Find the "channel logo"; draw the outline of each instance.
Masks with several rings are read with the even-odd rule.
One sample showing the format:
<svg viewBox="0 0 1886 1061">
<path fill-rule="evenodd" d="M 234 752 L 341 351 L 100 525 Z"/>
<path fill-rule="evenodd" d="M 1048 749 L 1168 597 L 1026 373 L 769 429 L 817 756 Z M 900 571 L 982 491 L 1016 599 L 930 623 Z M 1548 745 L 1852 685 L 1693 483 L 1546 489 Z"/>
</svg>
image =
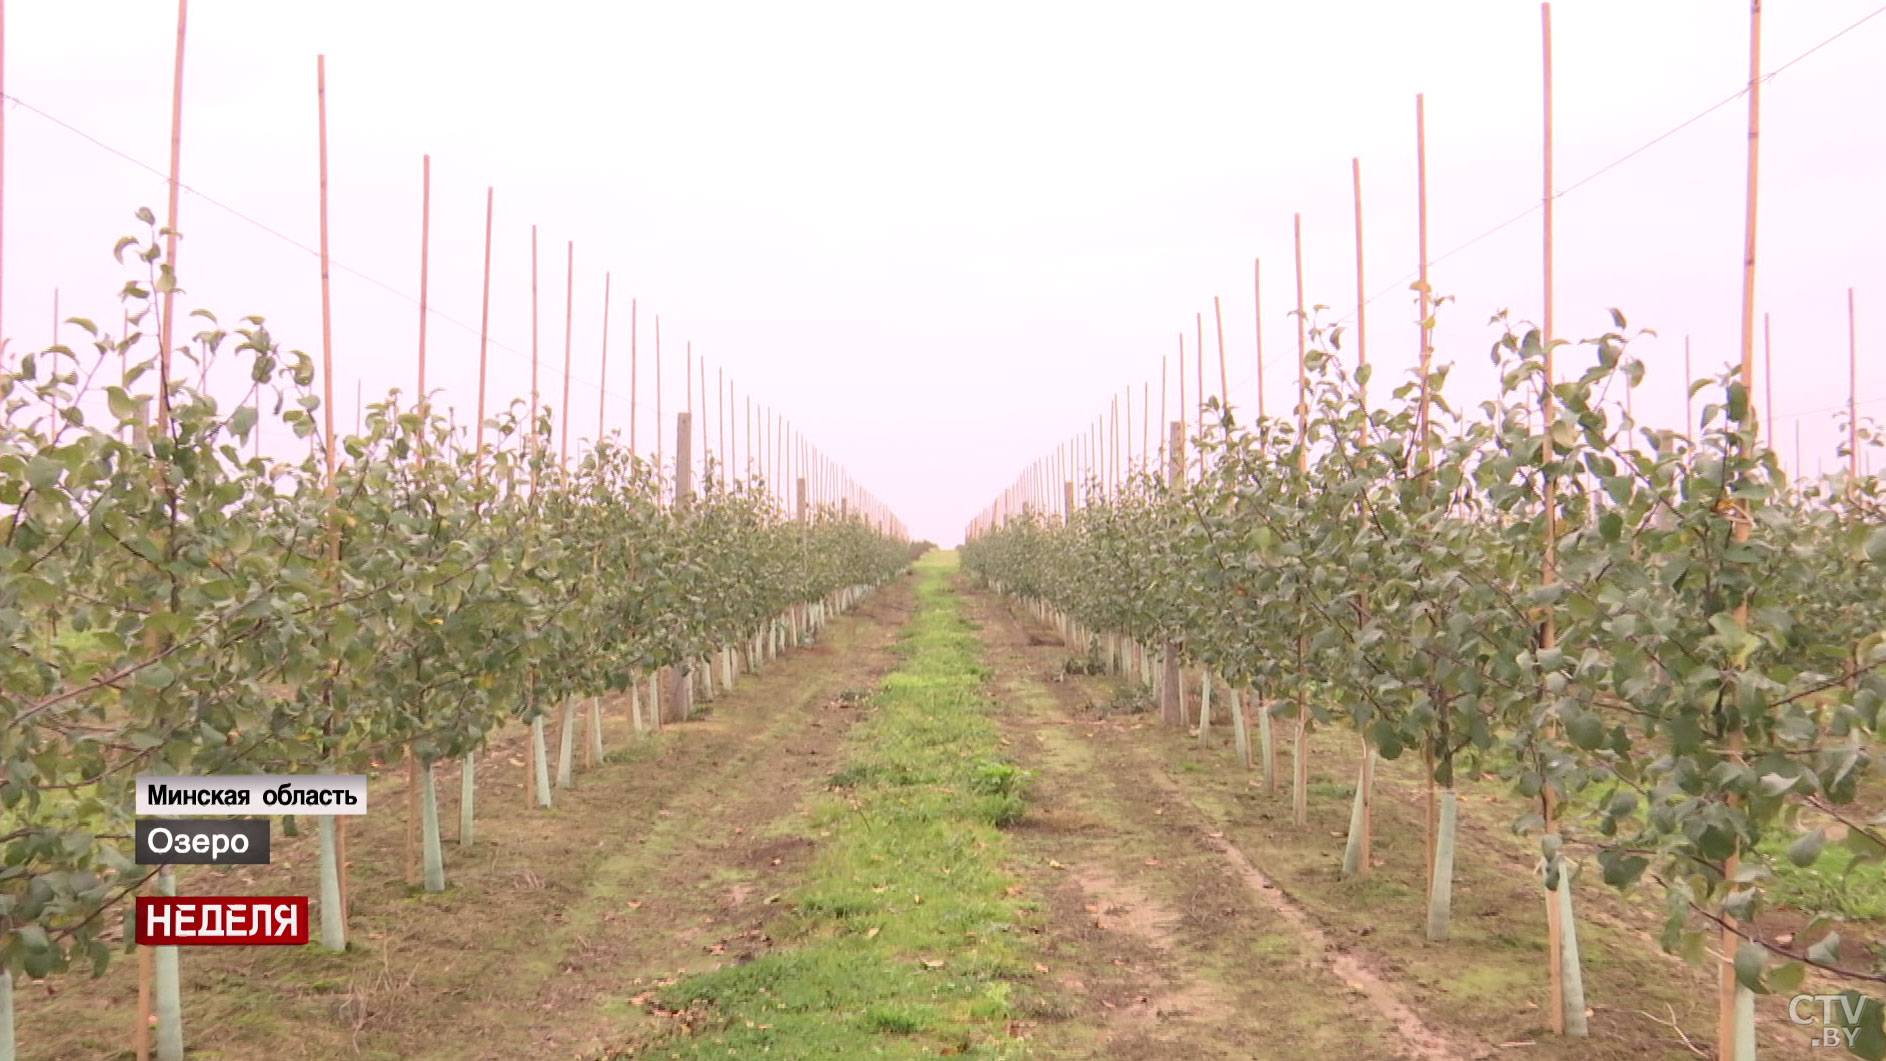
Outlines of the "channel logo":
<svg viewBox="0 0 1886 1061">
<path fill-rule="evenodd" d="M 214 945 L 300 945 L 310 942 L 309 905 L 308 897 L 194 897 L 138 896 L 135 907 L 135 942 L 140 945 L 171 946 Z"/>
</svg>

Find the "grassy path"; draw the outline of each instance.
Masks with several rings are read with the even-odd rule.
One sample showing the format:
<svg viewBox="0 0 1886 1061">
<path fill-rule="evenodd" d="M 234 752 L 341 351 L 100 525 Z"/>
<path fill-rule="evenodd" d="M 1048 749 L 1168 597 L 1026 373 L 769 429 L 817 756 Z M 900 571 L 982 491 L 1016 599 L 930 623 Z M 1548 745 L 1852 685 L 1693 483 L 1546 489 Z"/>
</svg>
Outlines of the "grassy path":
<svg viewBox="0 0 1886 1061">
<path fill-rule="evenodd" d="M 1026 1049 L 1010 1020 L 1015 982 L 1028 972 L 1023 936 L 1030 916 L 1005 868 L 1010 846 L 1000 827 L 1022 814 L 1022 774 L 1003 754 L 993 706 L 983 695 L 979 645 L 948 582 L 956 564 L 952 554 L 933 554 L 917 564 L 916 608 L 899 648 L 902 661 L 869 702 L 869 718 L 851 732 L 827 796 L 813 811 L 818 849 L 802 884 L 781 898 L 792 914 L 775 932 L 779 945 L 747 963 L 734 963 L 664 988 L 656 998 L 671 1022 L 624 1043 L 613 1057 L 710 1058 L 745 1057 L 1021 1057 Z"/>
</svg>

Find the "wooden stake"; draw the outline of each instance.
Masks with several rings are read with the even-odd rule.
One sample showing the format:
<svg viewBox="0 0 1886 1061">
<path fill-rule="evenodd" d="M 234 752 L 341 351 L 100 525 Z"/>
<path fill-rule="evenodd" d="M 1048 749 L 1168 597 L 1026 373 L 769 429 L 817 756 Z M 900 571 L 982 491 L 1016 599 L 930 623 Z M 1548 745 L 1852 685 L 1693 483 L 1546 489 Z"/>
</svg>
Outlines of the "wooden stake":
<svg viewBox="0 0 1886 1061">
<path fill-rule="evenodd" d="M 1769 449 L 1773 451 L 1776 445 L 1774 431 L 1776 426 L 1773 411 L 1773 389 L 1772 352 L 1769 313 L 1763 312 L 1763 355 L 1764 359 L 1763 372 L 1765 395 L 1764 419 L 1762 424 Z"/>
<path fill-rule="evenodd" d="M 418 355 L 418 391 L 416 402 L 423 414 L 428 402 L 426 392 L 426 347 L 428 316 L 429 282 L 430 164 L 429 153 L 422 158 L 422 237 L 419 304 Z"/>
<path fill-rule="evenodd" d="M 559 471 L 567 472 L 567 464 L 571 415 L 571 375 L 573 364 L 573 285 L 574 247 L 573 240 L 567 242 L 566 285 L 566 335 L 562 401 L 557 413 L 560 429 Z"/>
<path fill-rule="evenodd" d="M 1693 405 L 1693 373 L 1691 363 L 1691 349 L 1690 336 L 1686 335 L 1684 343 L 1684 378 L 1686 421 L 1684 433 L 1686 439 L 1693 439 L 1697 427 Z"/>
<path fill-rule="evenodd" d="M 1860 462 L 1857 432 L 1857 330 L 1855 308 L 1854 289 L 1850 287 L 1848 291 L 1850 354 L 1849 389 L 1849 479 L 1847 491 L 1850 496 L 1857 490 L 1860 473 Z"/>
<path fill-rule="evenodd" d="M 1761 0 L 1751 0 L 1748 100 L 1748 145 L 1747 150 L 1745 232 L 1741 312 L 1741 382 L 1750 401 L 1753 397 L 1754 321 L 1756 285 L 1761 67 L 1760 62 L 1761 26 Z M 1741 941 L 1725 908 L 1720 944 L 1722 958 L 1719 972 L 1718 1057 L 1735 1058 L 1742 1030 L 1753 1035 L 1753 1027 L 1738 1029 L 1737 1009 L 1738 983 L 1732 960 Z M 1746 501 L 1736 504 L 1735 541 L 1744 542 L 1749 538 L 1752 520 Z M 1728 760 L 1740 762 L 1744 742 L 1740 723 L 1730 725 Z M 1723 880 L 1733 880 L 1739 868 L 1739 853 L 1731 853 L 1723 867 Z M 1749 610 L 1745 600 L 1735 610 L 1736 625 L 1746 630 Z M 1732 793 L 1725 798 L 1732 807 L 1737 801 Z M 1747 1042 L 1751 1056 L 1755 1043 Z"/>
<path fill-rule="evenodd" d="M 1178 646 L 1168 640 L 1162 647 L 1162 667 L 1161 698 L 1163 719 L 1168 725 L 1184 726 L 1186 722 L 1182 676 Z M 1170 489 L 1185 480 L 1185 434 L 1183 422 L 1175 420 L 1171 423 L 1167 459 L 1168 463 L 1167 482 Z"/>
<path fill-rule="evenodd" d="M 1416 94 L 1419 275 L 1418 283 L 1420 344 L 1419 359 L 1420 393 L 1418 406 L 1417 427 L 1420 436 L 1419 465 L 1425 469 L 1428 453 L 1428 417 L 1431 398 L 1430 383 L 1432 352 L 1431 317 L 1432 310 L 1429 268 L 1425 150 L 1425 118 L 1424 95 Z M 1430 790 L 1429 855 L 1432 864 L 1432 794 Z"/>
<path fill-rule="evenodd" d="M 3 281 L 4 243 L 3 237 L 4 199 L 5 113 L 6 108 L 0 106 L 0 281 Z M 4 95 L 5 83 L 4 75 L 5 33 L 4 0 L 0 0 L 0 95 Z M 4 357 L 4 329 L 0 326 L 0 357 Z M 0 282 L 0 289 L 3 289 L 3 282 Z M 124 334 L 128 336 L 128 326 Z M 0 317 L 1 324 L 4 317 Z"/>
<path fill-rule="evenodd" d="M 1292 217 L 1295 254 L 1296 308 L 1298 343 L 1298 389 L 1297 412 L 1298 422 L 1297 461 L 1300 474 L 1307 474 L 1307 318 L 1304 305 L 1302 262 L 1301 217 L 1297 213 Z M 1307 826 L 1307 730 L 1308 726 L 1307 675 L 1300 672 L 1296 686 L 1296 736 L 1293 755 L 1293 767 L 1295 775 L 1293 807 L 1294 823 L 1300 829 Z M 1307 652 L 1307 634 L 1299 632 L 1297 654 L 1300 669 Z"/>
<path fill-rule="evenodd" d="M 174 335 L 173 312 L 178 254 L 177 250 L 180 180 L 182 101 L 187 15 L 187 0 L 179 0 L 173 83 L 173 108 L 171 129 L 167 213 L 164 262 L 171 274 L 171 285 L 163 293 L 162 317 L 160 323 L 160 374 L 157 407 L 157 434 L 168 434 L 170 420 L 169 389 L 171 379 L 172 345 Z M 322 184 L 325 189 L 325 110 L 324 75 L 318 62 L 318 78 L 320 85 L 322 144 Z M 325 260 L 322 269 L 325 284 L 326 267 Z"/>
<path fill-rule="evenodd" d="M 1555 418 L 1554 383 L 1554 207 L 1555 203 L 1550 5 L 1542 2 L 1543 94 L 1542 189 L 1542 262 L 1543 296 L 1542 330 L 1544 378 L 1541 385 L 1542 459 L 1549 467 L 1554 457 L 1552 426 Z M 1549 891 L 1546 898 L 1548 921 L 1548 959 L 1551 1026 L 1555 1034 L 1565 1035 L 1568 1025 L 1562 962 L 1564 925 L 1557 895 Z M 1544 477 L 1545 538 L 1543 545 L 1541 584 L 1548 587 L 1557 583 L 1556 561 L 1558 532 L 1557 477 L 1549 472 Z M 1557 794 L 1549 782 L 1542 786 L 1544 830 L 1548 837 L 1559 833 Z M 1556 648 L 1556 610 L 1547 607 L 1540 627 L 1539 644 L 1544 651 Z M 1576 1015 L 1574 1034 L 1584 1034 L 1583 1012 Z M 1548 722 L 1547 737 L 1556 736 L 1557 725 Z M 1568 888 L 1571 882 L 1561 874 L 1557 887 Z"/>
<path fill-rule="evenodd" d="M 317 56 L 318 132 L 319 138 L 319 207 L 322 343 L 323 413 L 324 417 L 323 444 L 325 459 L 324 494 L 330 504 L 329 531 L 329 562 L 337 582 L 340 562 L 340 541 L 338 511 L 335 505 L 338 448 L 335 443 L 333 384 L 327 135 L 324 55 Z M 349 904 L 349 874 L 346 853 L 346 816 L 335 816 L 336 865 L 339 882 L 341 922 L 346 923 Z M 164 325 L 168 327 L 170 314 L 166 311 Z"/>
<path fill-rule="evenodd" d="M 603 312 L 603 327 L 600 357 L 598 411 L 598 426 L 595 444 L 599 446 L 604 437 L 606 421 L 607 350 L 608 346 L 611 286 L 611 273 L 605 272 L 605 292 Z"/>
<path fill-rule="evenodd" d="M 420 461 L 424 460 L 424 421 L 428 403 L 426 399 L 426 337 L 429 291 L 429 243 L 430 159 L 429 154 L 422 157 L 422 233 L 416 406 L 422 419 Z M 409 743 L 405 750 L 407 790 L 404 848 L 405 882 L 410 886 L 420 883 L 418 828 L 421 814 L 417 763 Z"/>
<path fill-rule="evenodd" d="M 691 410 L 677 413 L 676 438 L 676 466 L 674 506 L 676 510 L 686 510 L 692 501 Z M 661 704 L 670 721 L 685 722 L 691 712 L 692 692 L 692 677 L 684 660 L 669 667 L 670 676 L 669 687 Z"/>
<path fill-rule="evenodd" d="M 1177 364 L 1178 372 L 1178 419 L 1181 429 L 1182 437 L 1189 437 L 1189 426 L 1187 409 L 1186 364 L 1184 353 L 1183 332 L 1179 333 Z M 1176 465 L 1179 473 L 1174 482 L 1185 482 L 1187 473 L 1184 464 Z"/>
<path fill-rule="evenodd" d="M 1366 295 L 1364 275 L 1363 205 L 1359 163 L 1359 157 L 1352 157 L 1352 174 L 1355 226 L 1355 254 L 1357 303 L 1356 314 L 1357 360 L 1358 369 L 1367 365 L 1366 338 Z M 1366 383 L 1359 381 L 1358 386 L 1365 417 L 1367 412 Z"/>
<path fill-rule="evenodd" d="M 637 419 L 639 403 L 638 385 L 639 379 L 637 300 L 632 297 L 631 308 L 631 391 L 629 444 L 631 455 L 637 453 Z"/>
<path fill-rule="evenodd" d="M 536 455 L 539 449 L 538 423 L 540 404 L 540 332 L 539 309 L 539 279 L 537 225 L 531 225 L 531 372 L 529 438 L 528 451 L 531 458 L 530 484 L 534 499 L 537 485 Z M 526 784 L 527 806 L 535 807 L 535 799 L 531 784 Z M 527 771 L 535 770 L 529 764 L 534 756 L 526 753 Z M 488 188 L 488 204 L 491 192 Z"/>
<path fill-rule="evenodd" d="M 1214 313 L 1221 382 L 1220 397 L 1221 403 L 1228 411 L 1229 405 L 1228 380 L 1228 369 L 1224 336 L 1221 301 L 1218 296 L 1214 296 Z"/>
<path fill-rule="evenodd" d="M 1206 388 L 1204 381 L 1204 358 L 1202 324 L 1202 312 L 1195 313 L 1195 354 L 1198 416 L 1197 421 L 1197 430 L 1202 435 L 1205 428 Z M 1204 449 L 1201 445 L 1197 451 L 1199 473 L 1202 481 L 1204 475 Z"/>
<path fill-rule="evenodd" d="M 1298 345 L 1298 396 L 1297 411 L 1299 432 L 1298 439 L 1299 471 L 1307 471 L 1307 318 L 1304 303 L 1302 259 L 1301 215 L 1296 213 L 1293 217 L 1293 227 L 1295 251 L 1296 307 Z"/>
<path fill-rule="evenodd" d="M 665 422 L 662 416 L 662 364 L 660 319 L 658 313 L 655 317 L 655 384 L 656 440 L 655 457 L 658 479 L 666 477 L 662 451 L 663 447 L 662 436 Z"/>
<path fill-rule="evenodd" d="M 474 464 L 476 481 L 482 484 L 482 462 L 487 400 L 491 260 L 494 211 L 494 188 L 488 186 L 484 248 L 479 347 L 479 378 L 476 417 L 474 431 Z M 536 293 L 535 272 L 535 245 L 533 228 L 533 325 L 535 321 Z M 533 400 L 536 394 L 536 380 L 535 327 L 533 327 Z"/>
<path fill-rule="evenodd" d="M 1258 407 L 1258 415 L 1261 420 L 1266 414 L 1265 406 L 1264 365 L 1262 335 L 1261 292 L 1261 259 L 1254 259 L 1254 317 L 1256 356 Z"/>
</svg>

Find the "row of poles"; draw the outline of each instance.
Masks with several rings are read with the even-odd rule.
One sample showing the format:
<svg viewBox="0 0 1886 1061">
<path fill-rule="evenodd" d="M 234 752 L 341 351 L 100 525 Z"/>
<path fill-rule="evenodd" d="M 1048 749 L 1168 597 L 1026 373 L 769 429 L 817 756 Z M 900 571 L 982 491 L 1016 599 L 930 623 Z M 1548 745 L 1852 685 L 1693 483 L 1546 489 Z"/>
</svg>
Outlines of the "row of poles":
<svg viewBox="0 0 1886 1061">
<path fill-rule="evenodd" d="M 805 477 L 812 507 L 842 506 L 885 534 L 905 540 L 908 529 L 883 501 L 776 409 L 741 392 L 723 368 L 693 354 L 691 341 L 685 344 L 684 407 L 700 426 L 700 485 L 707 486 L 709 474 L 724 489 L 742 481 L 763 480 L 788 511 L 796 501 L 786 485 Z M 334 438 L 332 315 L 326 205 L 327 199 L 325 57 L 317 61 L 317 92 L 320 103 L 321 242 L 324 438 Z M 176 273 L 182 125 L 182 85 L 188 0 L 179 0 L 164 259 Z M 432 164 L 429 154 L 422 159 L 418 364 L 419 396 L 427 400 L 427 326 L 434 313 L 429 303 Z M 573 412 L 575 246 L 566 241 L 566 286 L 562 400 L 557 412 L 560 464 L 568 465 Z M 491 264 L 496 190 L 487 188 L 483 283 L 479 337 L 478 419 L 474 434 L 481 449 L 487 398 Z M 536 424 L 541 393 L 539 232 L 531 226 L 531 424 Z M 596 387 L 598 440 L 606 436 L 610 393 L 608 389 L 612 275 L 604 271 L 603 326 Z M 628 443 L 633 452 L 640 437 L 639 300 L 630 299 L 630 377 Z M 657 426 L 664 421 L 663 346 L 660 315 L 654 318 L 654 415 Z M 163 349 L 162 379 L 168 383 L 174 290 L 163 292 L 160 338 Z M 5 113 L 0 108 L 0 203 L 4 200 Z M 0 0 L 0 93 L 4 93 L 4 3 Z M 53 344 L 59 343 L 62 323 L 57 288 L 53 297 Z M 666 467 L 662 431 L 657 427 L 653 458 L 658 467 Z M 672 500 L 674 483 L 664 483 L 664 498 Z M 4 246 L 4 210 L 0 210 L 0 246 Z M 261 424 L 252 443 L 260 449 Z"/>
<path fill-rule="evenodd" d="M 1130 383 L 1080 430 L 1028 465 L 964 529 L 970 539 L 1027 511 L 1065 515 L 1063 483 L 1094 481 L 1111 498 L 1136 471 L 1163 472 L 1169 445 L 1164 432 L 1153 429 L 1173 412 L 1168 389 L 1176 367 L 1178 422 L 1185 437 L 1204 422 L 1209 398 L 1203 312 L 1195 314 L 1193 386 L 1188 385 L 1186 332 L 1177 332 L 1177 356 L 1161 356 L 1157 387 L 1150 379 L 1140 384 L 1138 403 Z M 1416 95 L 1420 371 L 1424 381 L 1432 365 L 1433 300 L 1428 275 L 1426 139 L 1424 97 Z M 1543 335 L 1554 336 L 1551 236 L 1553 206 L 1560 193 L 1552 187 L 1552 128 L 1550 20 L 1548 3 L 1541 8 L 1544 46 L 1544 192 L 1540 203 L 1546 243 L 1543 271 L 1546 295 L 1541 322 Z M 1857 312 L 1853 287 L 1846 290 L 1849 357 L 1849 396 L 1840 409 L 1846 413 L 1846 470 L 1853 481 L 1871 466 L 1860 438 Z M 1352 316 L 1357 365 L 1368 364 L 1367 303 L 1363 246 L 1363 195 L 1360 158 L 1351 158 L 1354 216 L 1356 305 Z M 1772 316 L 1764 311 L 1761 322 L 1764 398 L 1761 426 L 1767 446 L 1778 454 L 1784 442 L 1775 435 L 1780 421 L 1773 411 Z M 1262 302 L 1262 260 L 1256 258 L 1253 269 L 1256 405 L 1259 418 L 1267 414 Z M 1299 388 L 1305 384 L 1303 365 L 1307 348 L 1306 306 L 1303 282 L 1302 218 L 1293 214 L 1296 319 L 1298 324 Z M 1231 401 L 1221 298 L 1213 296 L 1220 403 Z M 1694 377 L 1689 336 L 1684 336 L 1685 430 L 1697 426 L 1694 398 L 1687 385 Z M 1807 478 L 1800 436 L 1801 414 L 1796 414 L 1793 467 L 1797 478 Z M 1752 366 L 1752 333 L 1744 337 Z M 1202 452 L 1192 467 L 1205 470 Z M 1157 389 L 1157 417 L 1151 400 Z M 1139 430 L 1134 429 L 1137 404 Z"/>
<path fill-rule="evenodd" d="M 1134 460 L 1131 387 L 1082 431 L 1034 462 L 965 528 L 966 539 L 978 538 L 1023 513 L 1071 512 L 1075 502 L 1074 482 L 1096 479 L 1110 495 L 1136 467 L 1156 470 L 1165 463 L 1168 480 L 1180 481 L 1188 474 L 1182 451 L 1187 436 L 1184 332 L 1179 333 L 1179 419 L 1170 423 L 1170 438 L 1153 449 L 1150 382 L 1142 388 L 1140 458 Z M 1755 395 L 1756 284 L 1761 73 L 1761 0 L 1750 0 L 1744 236 L 1740 316 L 1739 379 L 1748 394 Z M 1546 379 L 1554 381 L 1554 205 L 1559 194 L 1554 185 L 1551 25 L 1550 3 L 1540 4 L 1543 63 L 1541 321 Z M 1723 912 L 1718 983 L 1717 1057 L 1753 1058 L 1753 993 L 1738 985 L 1732 959 L 1742 938 L 1736 920 Z M 1432 357 L 1432 290 L 1429 283 L 1425 109 L 1423 97 L 1416 95 L 1419 336 L 1419 422 L 1425 439 Z M 1547 896 L 1551 1026 L 1557 1034 L 1583 1034 L 1584 1013 L 1567 1013 L 1562 960 L 1565 947 L 1559 903 Z M 1298 376 L 1296 413 L 1300 438 L 1307 419 L 1307 329 L 1302 276 L 1302 226 L 1300 213 L 1294 219 Z M 1366 295 L 1364 288 L 1362 186 L 1359 159 L 1352 159 L 1356 248 L 1355 342 L 1358 365 L 1367 364 Z M 1544 485 L 1546 532 L 1540 579 L 1547 586 L 1557 583 L 1558 497 L 1556 475 L 1547 475 Z M 1857 479 L 1860 467 L 1857 409 L 1857 334 L 1851 288 L 1848 293 L 1850 355 L 1849 474 Z M 1201 424 L 1206 403 L 1202 312 L 1195 319 L 1195 375 Z M 1253 269 L 1258 295 L 1258 413 L 1265 416 L 1261 319 L 1261 260 Z M 1214 297 L 1219 359 L 1219 399 L 1229 401 L 1221 307 Z M 1548 786 L 1543 794 L 1545 829 L 1551 835 L 1559 831 L 1557 798 Z M 1547 609 L 1541 631 L 1542 649 L 1556 644 L 1556 616 Z M 1538 396 L 1544 424 L 1556 415 L 1554 390 L 1546 386 Z M 1746 542 L 1752 527 L 1744 501 L 1735 522 L 1735 538 Z M 1737 729 L 1728 734 L 1727 755 L 1740 761 L 1743 736 Z M 1762 422 L 1772 448 L 1772 373 L 1769 398 Z M 1165 367 L 1162 361 L 1160 419 L 1166 416 Z M 1551 432 L 1545 431 L 1544 462 L 1552 461 Z M 1730 857 L 1724 875 L 1733 880 L 1740 859 Z M 1735 610 L 1737 624 L 1748 624 L 1747 603 Z"/>
</svg>

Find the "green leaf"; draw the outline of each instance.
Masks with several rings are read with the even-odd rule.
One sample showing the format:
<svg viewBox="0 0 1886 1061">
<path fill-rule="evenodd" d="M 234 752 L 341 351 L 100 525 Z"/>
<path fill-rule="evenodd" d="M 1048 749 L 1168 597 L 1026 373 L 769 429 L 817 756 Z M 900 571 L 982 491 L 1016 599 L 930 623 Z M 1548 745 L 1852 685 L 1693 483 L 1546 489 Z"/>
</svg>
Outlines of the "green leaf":
<svg viewBox="0 0 1886 1061">
<path fill-rule="evenodd" d="M 1789 996 L 1794 994 L 1804 981 L 1807 967 L 1802 961 L 1786 961 L 1769 970 L 1766 977 L 1770 991 L 1778 995 Z"/>
<path fill-rule="evenodd" d="M 1767 954 L 1766 948 L 1752 941 L 1744 940 L 1739 943 L 1734 956 L 1734 968 L 1737 981 L 1740 985 L 1757 994 L 1766 994 L 1769 990 L 1762 980 L 1762 973 L 1765 967 Z"/>
<path fill-rule="evenodd" d="M 59 462 L 42 455 L 35 455 L 29 459 L 26 466 L 25 477 L 29 485 L 37 490 L 46 490 L 56 485 L 65 469 Z"/>
<path fill-rule="evenodd" d="M 141 686 L 152 689 L 164 689 L 176 682 L 176 675 L 173 669 L 160 661 L 138 671 L 136 681 Z"/>
<path fill-rule="evenodd" d="M 109 409 L 113 417 L 121 421 L 133 420 L 139 415 L 140 403 L 129 395 L 122 387 L 112 386 L 106 388 Z"/>
<path fill-rule="evenodd" d="M 1790 845 L 1787 851 L 1787 856 L 1794 865 L 1801 867 L 1812 866 L 1819 858 L 1825 843 L 1825 829 L 1816 829 L 1801 836 Z"/>
<path fill-rule="evenodd" d="M 1835 1012 L 1840 1019 L 1845 1020 L 1849 1014 L 1857 1013 L 1858 1019 L 1843 1028 L 1849 1051 L 1857 1056 L 1874 1061 L 1886 1060 L 1886 1030 L 1882 1026 L 1886 1011 L 1879 999 L 1862 995 L 1855 990 L 1841 992 L 1843 1001 L 1835 1003 Z"/>
</svg>

